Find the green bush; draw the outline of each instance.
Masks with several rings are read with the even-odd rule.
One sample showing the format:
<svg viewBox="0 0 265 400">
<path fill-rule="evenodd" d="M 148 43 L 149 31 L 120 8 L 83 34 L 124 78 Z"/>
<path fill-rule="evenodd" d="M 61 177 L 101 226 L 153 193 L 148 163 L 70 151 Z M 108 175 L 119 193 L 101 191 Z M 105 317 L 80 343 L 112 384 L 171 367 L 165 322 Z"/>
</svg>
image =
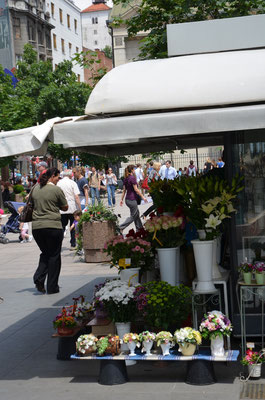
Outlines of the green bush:
<svg viewBox="0 0 265 400">
<path fill-rule="evenodd" d="M 15 194 L 19 194 L 23 192 L 24 192 L 24 188 L 23 185 L 18 184 L 13 186 L 13 190 Z"/>
</svg>

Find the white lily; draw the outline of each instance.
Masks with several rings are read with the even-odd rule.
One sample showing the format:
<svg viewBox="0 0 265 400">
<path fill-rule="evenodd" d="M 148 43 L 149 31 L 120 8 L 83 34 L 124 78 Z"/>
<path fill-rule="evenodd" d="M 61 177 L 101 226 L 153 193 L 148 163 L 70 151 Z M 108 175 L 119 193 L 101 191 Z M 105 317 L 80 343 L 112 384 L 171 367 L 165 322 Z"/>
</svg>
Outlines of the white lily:
<svg viewBox="0 0 265 400">
<path fill-rule="evenodd" d="M 209 218 L 205 218 L 206 222 L 206 223 L 205 227 L 207 228 L 216 229 L 217 226 L 221 224 L 222 221 L 217 217 L 219 216 L 215 216 L 212 214 L 210 214 Z"/>
</svg>

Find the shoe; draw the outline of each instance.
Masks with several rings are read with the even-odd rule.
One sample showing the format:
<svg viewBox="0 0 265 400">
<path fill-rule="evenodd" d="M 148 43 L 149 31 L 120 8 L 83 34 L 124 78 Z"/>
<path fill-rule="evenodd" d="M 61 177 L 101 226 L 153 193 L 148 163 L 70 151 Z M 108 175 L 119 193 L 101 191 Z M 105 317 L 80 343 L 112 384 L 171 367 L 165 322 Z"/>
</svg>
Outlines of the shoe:
<svg viewBox="0 0 265 400">
<path fill-rule="evenodd" d="M 71 246 L 70 249 L 70 251 L 74 251 L 78 248 L 75 246 Z"/>
<path fill-rule="evenodd" d="M 27 241 L 27 242 L 31 242 L 33 238 L 33 237 L 34 236 L 30 235 Z"/>
<path fill-rule="evenodd" d="M 36 282 L 35 284 L 36 288 L 39 292 L 44 293 L 42 294 L 46 293 L 46 291 L 43 284 L 39 282 Z"/>
<path fill-rule="evenodd" d="M 84 250 L 78 250 L 76 254 L 79 256 L 82 256 L 84 254 L 83 251 Z"/>
</svg>

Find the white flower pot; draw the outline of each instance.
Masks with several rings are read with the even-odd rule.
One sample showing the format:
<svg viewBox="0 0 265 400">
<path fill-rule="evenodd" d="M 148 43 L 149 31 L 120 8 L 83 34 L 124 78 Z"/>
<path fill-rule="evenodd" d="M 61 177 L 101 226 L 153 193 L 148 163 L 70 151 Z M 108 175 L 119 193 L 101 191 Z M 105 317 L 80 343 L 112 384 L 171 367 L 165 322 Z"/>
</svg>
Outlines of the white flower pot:
<svg viewBox="0 0 265 400">
<path fill-rule="evenodd" d="M 250 378 L 252 378 L 259 379 L 261 376 L 261 368 L 262 364 L 260 363 L 258 364 L 256 364 L 248 365 L 248 370 Z"/>
<path fill-rule="evenodd" d="M 133 340 L 132 342 L 128 342 L 127 345 L 130 351 L 130 354 L 128 355 L 133 356 L 137 355 L 135 353 L 136 344 Z"/>
<path fill-rule="evenodd" d="M 173 286 L 175 286 L 180 284 L 179 280 L 180 268 L 180 250 L 179 246 L 174 248 L 157 248 L 159 263 L 161 280 L 166 282 Z"/>
<path fill-rule="evenodd" d="M 146 353 L 146 357 L 147 356 L 151 355 L 151 350 L 153 345 L 153 341 L 143 341 L 143 351 L 147 352 Z"/>
<path fill-rule="evenodd" d="M 199 229 L 197 230 L 198 234 L 200 240 L 205 240 L 206 238 L 206 231 L 201 229 Z"/>
<path fill-rule="evenodd" d="M 135 284 L 139 283 L 139 274 L 140 268 L 136 267 L 138 268 L 127 268 L 120 271 L 120 277 L 121 281 L 129 282 L 130 284 L 137 285 Z"/>
<path fill-rule="evenodd" d="M 163 356 L 165 356 L 170 355 L 169 351 L 171 347 L 171 344 L 169 343 L 165 344 L 167 343 L 164 343 L 160 344 L 162 351 Z"/>
<path fill-rule="evenodd" d="M 122 323 L 120 322 L 116 322 L 115 324 L 118 336 L 122 341 L 124 334 L 129 333 L 130 333 L 131 326 L 131 322 Z M 121 343 L 121 351 L 127 351 L 128 349 L 128 348 L 127 344 L 123 343 L 122 345 Z"/>
<path fill-rule="evenodd" d="M 211 339 L 211 352 L 212 356 L 224 356 L 225 353 L 224 348 L 224 341 L 223 336 L 218 336 L 215 338 Z"/>
<path fill-rule="evenodd" d="M 192 240 L 191 242 L 193 245 L 194 254 L 196 266 L 198 283 L 197 282 L 196 291 L 198 293 L 213 293 L 217 291 L 213 283 L 212 276 L 212 271 L 213 249 L 213 240 L 208 241 Z"/>
<path fill-rule="evenodd" d="M 212 271 L 212 275 L 213 279 L 218 279 L 222 277 L 222 275 L 219 269 L 219 267 L 217 263 L 217 243 L 218 239 L 217 238 L 213 240 L 213 250 Z"/>
</svg>

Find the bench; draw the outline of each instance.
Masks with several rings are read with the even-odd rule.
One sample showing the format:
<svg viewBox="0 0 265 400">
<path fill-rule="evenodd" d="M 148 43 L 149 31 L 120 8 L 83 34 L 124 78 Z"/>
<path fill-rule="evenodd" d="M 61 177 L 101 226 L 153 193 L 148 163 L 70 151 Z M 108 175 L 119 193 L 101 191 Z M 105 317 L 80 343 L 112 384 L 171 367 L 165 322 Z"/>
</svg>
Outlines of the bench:
<svg viewBox="0 0 265 400">
<path fill-rule="evenodd" d="M 179 355 L 178 351 L 171 351 L 170 355 L 166 356 L 159 354 L 153 354 L 149 356 L 139 353 L 135 356 L 131 356 L 123 351 L 120 355 L 114 356 L 105 356 L 101 357 L 96 355 L 81 357 L 75 354 L 70 356 L 72 360 L 100 360 L 100 370 L 98 382 L 103 385 L 111 385 L 122 384 L 128 382 L 128 378 L 125 360 L 144 361 L 180 361 L 178 362 L 188 361 L 188 365 L 185 382 L 188 384 L 197 385 L 208 385 L 216 382 L 213 366 L 213 362 L 236 362 L 240 351 L 236 350 L 232 350 L 226 351 L 225 355 L 221 357 L 215 357 L 210 355 L 210 349 L 200 349 L 199 353 L 192 356 L 185 356 Z"/>
</svg>

